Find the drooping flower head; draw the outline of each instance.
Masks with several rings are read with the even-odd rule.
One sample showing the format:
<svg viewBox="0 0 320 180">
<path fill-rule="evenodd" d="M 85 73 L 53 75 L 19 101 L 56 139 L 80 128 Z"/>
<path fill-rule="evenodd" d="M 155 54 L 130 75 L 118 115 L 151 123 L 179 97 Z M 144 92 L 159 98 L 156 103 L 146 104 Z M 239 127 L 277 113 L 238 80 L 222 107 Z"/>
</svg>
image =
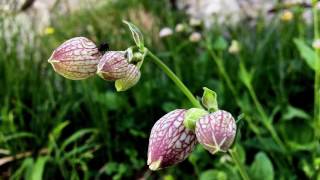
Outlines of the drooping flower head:
<svg viewBox="0 0 320 180">
<path fill-rule="evenodd" d="M 223 151 L 224 152 L 228 150 L 233 143 L 235 138 L 236 132 L 236 123 L 234 119 L 230 113 L 222 110 L 218 110 L 218 111 L 209 114 L 202 117 L 196 122 L 196 126 L 195 131 L 198 142 L 206 149 L 211 153 L 214 154 L 219 151 Z"/>
<path fill-rule="evenodd" d="M 128 70 L 129 63 L 128 62 L 126 51 L 107 51 L 102 57 L 98 65 L 97 70 L 97 74 L 102 78 L 106 80 L 114 81 L 115 80 L 120 79 L 125 77 Z"/>
<path fill-rule="evenodd" d="M 102 78 L 105 80 L 111 81 L 115 81 L 115 86 L 118 92 L 119 91 L 125 91 L 127 90 L 136 84 L 139 80 L 141 75 L 139 63 L 142 63 L 140 62 L 144 57 L 140 57 L 141 59 L 137 60 L 136 56 L 135 57 L 131 50 L 130 47 L 128 50 L 124 51 L 109 51 L 105 53 L 101 59 L 101 60 L 98 65 L 97 74 Z M 135 62 L 136 59 L 138 62 Z"/>
<path fill-rule="evenodd" d="M 169 112 L 156 122 L 151 131 L 149 140 L 148 155 L 148 159 L 147 163 L 151 170 L 156 170 L 170 166 L 178 163 L 182 161 L 187 158 L 194 148 L 196 142 L 196 137 L 194 133 L 190 130 L 186 129 L 183 124 L 184 119 L 186 110 L 182 109 L 176 109 L 176 110 Z"/>
<path fill-rule="evenodd" d="M 137 84 L 140 79 L 141 75 L 140 69 L 135 65 L 133 64 L 129 64 L 128 67 L 127 71 L 124 77 L 115 81 L 115 86 L 118 92 L 119 91 L 125 91 Z"/>
<path fill-rule="evenodd" d="M 56 49 L 51 56 L 48 61 L 52 66 L 57 73 L 69 79 L 74 80 L 78 80 L 85 79 L 96 74 L 97 69 L 97 65 L 102 55 L 98 49 L 94 42 L 84 37 L 75 37 L 65 42 Z"/>
</svg>

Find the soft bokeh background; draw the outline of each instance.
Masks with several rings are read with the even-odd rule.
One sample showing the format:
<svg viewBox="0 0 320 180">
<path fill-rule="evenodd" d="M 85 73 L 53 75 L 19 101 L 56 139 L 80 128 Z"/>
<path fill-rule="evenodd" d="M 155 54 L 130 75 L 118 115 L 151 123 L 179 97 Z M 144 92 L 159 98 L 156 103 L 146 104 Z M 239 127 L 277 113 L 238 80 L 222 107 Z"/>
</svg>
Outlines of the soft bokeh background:
<svg viewBox="0 0 320 180">
<path fill-rule="evenodd" d="M 211 155 L 201 147 L 197 147 L 187 160 L 176 166 L 155 172 L 149 171 L 146 164 L 149 133 L 155 121 L 168 112 L 177 108 L 190 108 L 191 104 L 157 66 L 147 59 L 142 68 L 142 78 L 135 87 L 125 92 L 117 93 L 113 84 L 96 77 L 81 81 L 73 81 L 65 79 L 54 72 L 47 60 L 54 49 L 66 40 L 76 36 L 84 36 L 98 43 L 108 41 L 111 50 L 123 50 L 134 44 L 129 31 L 121 20 L 128 20 L 140 27 L 145 37 L 147 47 L 159 56 L 175 72 L 194 94 L 200 97 L 204 86 L 217 91 L 220 108 L 230 111 L 235 117 L 241 114 L 243 118 L 239 124 L 240 132 L 236 144 L 241 160 L 245 165 L 252 179 L 320 179 L 320 155 L 319 141 L 315 136 L 317 129 L 313 120 L 314 84 L 314 72 L 309 60 L 312 54 L 313 28 L 310 1 L 218 0 L 89 0 L 15 0 L 0 0 L 0 179 L 197 179 L 207 180 L 242 179 L 228 154 Z M 272 132 L 277 134 L 285 147 L 285 152 L 279 145 Z M 241 48 L 232 45 L 232 40 L 236 40 Z"/>
</svg>

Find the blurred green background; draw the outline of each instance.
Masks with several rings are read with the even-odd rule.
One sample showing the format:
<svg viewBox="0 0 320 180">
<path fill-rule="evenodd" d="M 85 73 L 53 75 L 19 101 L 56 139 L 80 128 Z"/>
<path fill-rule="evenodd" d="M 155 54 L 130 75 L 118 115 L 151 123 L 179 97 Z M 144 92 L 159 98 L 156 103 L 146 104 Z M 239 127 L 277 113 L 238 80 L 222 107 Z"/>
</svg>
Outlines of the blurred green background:
<svg viewBox="0 0 320 180">
<path fill-rule="evenodd" d="M 160 57 L 174 71 L 196 96 L 202 97 L 202 87 L 209 87 L 217 92 L 220 109 L 229 110 L 235 117 L 241 114 L 243 118 L 239 124 L 240 132 L 236 144 L 241 160 L 245 165 L 252 179 L 320 179 L 320 151 L 319 140 L 316 135 L 318 130 L 313 119 L 314 103 L 314 72 L 311 60 L 314 52 L 311 46 L 313 39 L 313 25 L 303 18 L 304 11 L 310 11 L 310 7 L 303 4 L 288 6 L 280 1 L 275 3 L 273 10 L 264 14 L 259 14 L 254 18 L 243 18 L 238 23 L 215 22 L 209 27 L 204 27 L 204 23 L 194 26 L 189 25 L 190 18 L 185 11 L 174 7 L 174 1 L 129 0 L 115 1 L 105 1 L 88 2 L 86 8 L 61 13 L 59 0 L 51 10 L 50 24 L 45 26 L 29 40 L 29 31 L 24 31 L 28 36 L 23 36 L 23 27 L 16 23 L 16 17 L 28 9 L 21 11 L 16 9 L 9 14 L 2 11 L 0 19 L 0 171 L 1 179 L 193 179 L 209 180 L 241 179 L 235 165 L 228 154 L 211 155 L 201 147 L 197 147 L 187 160 L 176 166 L 151 173 L 146 164 L 147 158 L 148 137 L 154 123 L 167 112 L 177 108 L 191 108 L 189 101 L 164 73 L 147 58 L 141 69 L 142 75 L 138 85 L 125 92 L 117 93 L 113 84 L 96 77 L 81 81 L 70 81 L 56 74 L 47 60 L 54 49 L 66 40 L 78 36 L 84 36 L 98 43 L 108 42 L 111 50 L 124 50 L 134 44 L 128 29 L 121 21 L 125 19 L 137 25 L 143 32 L 147 47 Z M 174 33 L 166 37 L 159 37 L 159 32 L 164 27 L 170 27 Z M 232 52 L 229 48 L 233 39 L 238 41 L 241 47 L 239 52 Z M 195 31 L 201 33 L 201 40 L 191 43 L 189 35 Z M 187 28 L 182 32 L 175 32 L 175 26 L 182 22 Z"/>
</svg>

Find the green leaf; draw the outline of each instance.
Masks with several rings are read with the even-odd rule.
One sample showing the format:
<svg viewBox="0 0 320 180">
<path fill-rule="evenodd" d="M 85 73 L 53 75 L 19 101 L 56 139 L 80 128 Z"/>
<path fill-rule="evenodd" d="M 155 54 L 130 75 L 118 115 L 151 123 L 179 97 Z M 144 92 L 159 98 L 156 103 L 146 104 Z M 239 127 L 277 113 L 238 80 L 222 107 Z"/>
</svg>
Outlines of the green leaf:
<svg viewBox="0 0 320 180">
<path fill-rule="evenodd" d="M 255 155 L 255 157 L 254 161 L 251 165 L 250 170 L 251 179 L 256 180 L 262 180 L 260 179 L 267 180 L 273 180 L 274 178 L 274 169 L 272 163 L 267 155 L 263 152 L 260 152 Z"/>
<path fill-rule="evenodd" d="M 310 47 L 301 39 L 296 38 L 295 37 L 294 42 L 298 49 L 301 56 L 306 62 L 311 69 L 315 70 L 316 60 L 316 54 L 314 50 Z"/>
<path fill-rule="evenodd" d="M 63 129 L 68 125 L 69 125 L 70 122 L 69 121 L 65 121 L 61 123 L 56 126 L 51 133 L 51 134 L 54 139 L 58 139 L 60 136 Z"/>
<path fill-rule="evenodd" d="M 26 138 L 36 138 L 34 139 L 38 138 L 33 134 L 28 132 L 18 132 L 16 133 L 15 133 L 8 135 L 4 137 L 4 141 L 17 140 L 15 139 Z"/>
<path fill-rule="evenodd" d="M 100 145 L 92 144 L 86 144 L 75 148 L 70 151 L 71 152 L 64 153 L 64 157 L 62 158 L 67 159 L 68 159 L 74 156 L 80 155 L 79 156 L 85 155 L 85 154 L 90 151 L 94 151 L 100 148 Z"/>
<path fill-rule="evenodd" d="M 128 25 L 129 28 L 132 34 L 133 40 L 134 38 L 135 43 L 139 48 L 141 50 L 145 49 L 144 48 L 144 39 L 142 34 L 138 27 L 137 27 L 133 24 L 127 21 L 123 20 L 123 22 L 127 25 Z"/>
<path fill-rule="evenodd" d="M 318 142 L 314 141 L 315 137 L 315 133 L 314 129 L 310 123 L 306 121 L 303 121 L 299 119 L 294 119 L 290 121 L 286 121 L 282 123 L 281 124 L 280 129 L 283 134 L 286 143 L 291 151 L 311 151 L 317 147 L 317 143 Z"/>
<path fill-rule="evenodd" d="M 246 158 L 246 154 L 244 148 L 238 143 L 236 143 L 236 148 L 235 148 L 237 152 L 239 160 L 243 163 L 245 163 Z"/>
<path fill-rule="evenodd" d="M 198 179 L 203 180 L 227 180 L 228 178 L 227 179 L 227 174 L 225 172 L 217 170 L 209 170 L 205 171 L 200 174 L 200 178 Z"/>
<path fill-rule="evenodd" d="M 25 179 L 30 179 L 30 176 L 27 176 L 27 174 L 31 174 L 31 172 L 26 172 L 31 169 L 31 171 L 34 164 L 34 162 L 33 158 L 29 158 L 31 157 L 24 159 L 22 163 L 19 168 L 15 170 L 15 172 L 11 175 L 10 179 L 13 180 L 18 180 L 23 179 L 23 176 L 25 176 Z"/>
<path fill-rule="evenodd" d="M 245 141 L 245 145 L 248 147 L 259 149 L 270 152 L 282 152 L 282 150 L 277 143 L 276 144 L 272 138 L 269 138 L 255 137 L 250 139 L 249 139 Z"/>
<path fill-rule="evenodd" d="M 305 119 L 306 120 L 310 120 L 311 118 L 312 117 L 303 110 L 289 105 L 286 110 L 282 117 L 285 120 L 291 120 L 295 118 Z"/>
<path fill-rule="evenodd" d="M 219 36 L 215 41 L 213 45 L 213 47 L 215 50 L 219 50 L 222 51 L 226 49 L 227 49 L 228 45 L 227 41 L 225 40 L 223 36 Z"/>
<path fill-rule="evenodd" d="M 38 157 L 33 167 L 32 171 L 31 180 L 42 180 L 44 170 L 46 162 L 47 162 L 48 158 L 49 157 L 40 157 L 42 156 Z"/>
<path fill-rule="evenodd" d="M 174 176 L 170 174 L 168 174 L 164 176 L 163 179 L 164 180 L 175 180 Z"/>
<path fill-rule="evenodd" d="M 250 86 L 252 79 L 253 75 L 252 77 L 252 72 L 250 72 L 247 70 L 242 62 L 240 62 L 239 67 L 239 77 L 242 82 L 247 86 Z"/>
<path fill-rule="evenodd" d="M 105 164 L 100 173 L 104 173 L 110 176 L 111 175 L 116 172 L 117 172 L 118 168 L 118 163 L 114 162 L 109 162 Z"/>
<path fill-rule="evenodd" d="M 94 129 L 82 129 L 77 131 L 64 141 L 62 145 L 61 144 L 61 149 L 63 150 L 70 144 L 78 140 L 87 134 L 91 133 L 95 133 L 97 131 Z"/>
<path fill-rule="evenodd" d="M 203 116 L 207 114 L 208 114 L 208 112 L 202 109 L 198 108 L 192 108 L 190 109 L 186 112 L 184 121 L 183 122 L 185 127 L 193 131 L 195 129 L 195 125 L 197 121 L 198 120 Z"/>
<path fill-rule="evenodd" d="M 202 98 L 202 102 L 203 106 L 205 106 L 208 110 L 210 112 L 214 112 L 218 110 L 217 94 L 213 91 L 208 88 L 205 87 L 203 88 L 204 92 Z"/>
</svg>

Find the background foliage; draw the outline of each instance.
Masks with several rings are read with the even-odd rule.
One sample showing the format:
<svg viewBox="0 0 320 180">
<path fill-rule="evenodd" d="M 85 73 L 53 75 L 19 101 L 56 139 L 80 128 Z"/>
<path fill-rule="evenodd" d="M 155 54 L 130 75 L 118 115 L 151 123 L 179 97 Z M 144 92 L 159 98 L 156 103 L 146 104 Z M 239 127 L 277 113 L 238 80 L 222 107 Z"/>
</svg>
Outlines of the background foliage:
<svg viewBox="0 0 320 180">
<path fill-rule="evenodd" d="M 316 130 L 313 120 L 313 71 L 302 58 L 308 59 L 308 53 L 312 39 L 312 26 L 307 24 L 301 17 L 302 7 L 293 8 L 294 18 L 286 22 L 281 21 L 277 12 L 267 22 L 262 16 L 253 22 L 249 20 L 236 25 L 214 25 L 210 30 L 198 29 L 204 38 L 199 42 L 193 43 L 188 40 L 188 33 L 176 33 L 161 40 L 158 36 L 159 29 L 164 26 L 174 27 L 177 23 L 188 22 L 187 16 L 181 12 L 172 10 L 169 3 L 165 1 L 136 1 L 132 0 L 113 3 L 95 9 L 78 11 L 67 16 L 56 16 L 53 22 L 54 33 L 37 35 L 35 44 L 26 44 L 23 53 L 16 48 L 9 48 L 6 41 L 0 40 L 0 157 L 1 177 L 15 179 L 101 179 L 105 178 L 120 179 L 134 179 L 138 178 L 155 179 L 240 179 L 237 169 L 227 154 L 211 155 L 199 146 L 186 161 L 177 166 L 156 172 L 149 171 L 146 165 L 148 138 L 152 126 L 165 112 L 178 108 L 192 106 L 168 78 L 153 64 L 146 60 L 142 68 L 142 77 L 138 85 L 126 92 L 116 93 L 112 83 L 106 82 L 96 77 L 81 81 L 73 81 L 67 80 L 56 74 L 47 62 L 52 51 L 65 40 L 77 36 L 85 36 L 97 42 L 107 41 L 113 50 L 125 49 L 134 44 L 122 19 L 131 21 L 143 30 L 147 46 L 159 55 L 178 75 L 194 94 L 201 96 L 203 85 L 217 91 L 220 108 L 230 111 L 235 117 L 244 112 L 244 118 L 239 125 L 241 133 L 236 145 L 252 179 L 320 179 L 320 155 L 319 143 L 315 135 Z M 234 38 L 242 45 L 239 55 L 230 54 L 227 48 Z M 285 146 L 285 151 L 274 141 L 266 124 L 270 124 Z M 14 47 L 21 45 L 18 34 L 10 40 Z M 0 23 L 1 31 L 7 30 Z"/>
</svg>

